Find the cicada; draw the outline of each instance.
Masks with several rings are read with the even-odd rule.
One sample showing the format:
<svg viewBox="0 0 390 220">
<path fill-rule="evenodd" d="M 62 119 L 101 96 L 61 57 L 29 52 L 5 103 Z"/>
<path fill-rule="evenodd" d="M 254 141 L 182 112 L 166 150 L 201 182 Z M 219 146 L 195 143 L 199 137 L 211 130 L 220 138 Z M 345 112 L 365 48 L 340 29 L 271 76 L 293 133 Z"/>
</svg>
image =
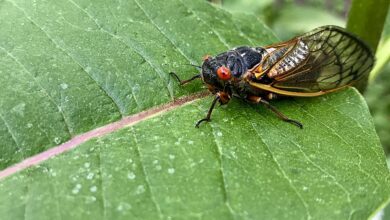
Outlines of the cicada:
<svg viewBox="0 0 390 220">
<path fill-rule="evenodd" d="M 202 122 L 210 121 L 212 112 L 217 102 L 223 105 L 227 104 L 233 96 L 253 103 L 262 104 L 276 114 L 282 120 L 303 128 L 301 123 L 288 117 L 270 104 L 269 100 L 285 97 L 311 97 L 318 96 L 339 90 L 352 85 L 367 75 L 373 67 L 374 61 L 373 53 L 367 45 L 355 35 L 347 32 L 342 28 L 334 26 L 323 26 L 287 41 L 263 47 L 257 47 L 241 46 L 215 56 L 204 56 L 200 73 L 187 80 L 181 80 L 174 72 L 170 73 L 183 85 L 196 79 L 201 79 L 207 86 L 209 90 L 215 97 L 205 118 L 201 119 L 196 124 L 197 128 Z"/>
</svg>

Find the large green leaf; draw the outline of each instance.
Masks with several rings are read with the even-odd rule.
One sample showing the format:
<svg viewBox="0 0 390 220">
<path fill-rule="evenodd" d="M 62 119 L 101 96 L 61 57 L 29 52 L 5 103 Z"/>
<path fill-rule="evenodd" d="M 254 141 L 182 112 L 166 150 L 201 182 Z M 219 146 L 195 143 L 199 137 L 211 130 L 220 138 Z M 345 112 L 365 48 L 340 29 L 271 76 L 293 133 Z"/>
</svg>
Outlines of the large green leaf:
<svg viewBox="0 0 390 220">
<path fill-rule="evenodd" d="M 195 129 L 193 124 L 205 115 L 211 101 L 211 97 L 172 110 L 157 117 L 144 119 L 142 122 L 83 143 L 75 149 L 2 179 L 0 183 L 0 215 L 2 219 L 158 219 L 182 218 L 229 219 L 310 219 L 366 219 L 387 202 L 390 192 L 390 176 L 385 164 L 385 159 L 364 100 L 354 89 L 317 98 L 285 100 L 275 103 L 280 110 L 303 123 L 305 128 L 301 130 L 279 120 L 265 109 L 236 101 L 231 102 L 226 108 L 216 108 L 212 122 Z M 272 43 L 275 38 L 260 21 L 249 15 L 232 15 L 203 1 L 93 1 L 33 1 L 7 0 L 0 3 L 0 58 L 0 138 L 0 168 L 5 168 L 69 140 L 74 136 L 121 119 L 126 116 L 172 101 L 175 97 L 189 95 L 201 89 L 198 82 L 181 89 L 169 79 L 168 71 L 176 70 L 183 78 L 194 75 L 194 68 L 184 64 L 199 63 L 203 54 L 215 54 L 238 45 L 262 45 Z"/>
<path fill-rule="evenodd" d="M 174 84 L 168 84 L 168 71 L 177 70 L 184 78 L 194 74 L 195 69 L 184 64 L 198 63 L 205 54 L 214 54 L 239 44 L 260 45 L 272 42 L 273 37 L 262 24 L 250 16 L 237 20 L 231 18 L 230 14 L 214 9 L 210 5 L 199 1 L 189 4 L 184 1 L 175 1 L 156 4 L 149 1 L 131 1 L 106 3 L 105 1 L 82 1 L 76 2 L 71 0 L 54 2 L 34 1 L 1 1 L 0 24 L 2 28 L 0 35 L 1 76 L 0 97 L 0 135 L 2 140 L 0 150 L 0 164 L 1 168 L 67 140 L 72 136 L 89 130 L 94 127 L 118 120 L 122 116 L 132 114 L 169 101 L 179 95 L 187 94 L 199 89 L 199 83 L 192 86 L 187 90 L 174 90 Z M 256 21 L 249 24 L 249 20 Z"/>
</svg>

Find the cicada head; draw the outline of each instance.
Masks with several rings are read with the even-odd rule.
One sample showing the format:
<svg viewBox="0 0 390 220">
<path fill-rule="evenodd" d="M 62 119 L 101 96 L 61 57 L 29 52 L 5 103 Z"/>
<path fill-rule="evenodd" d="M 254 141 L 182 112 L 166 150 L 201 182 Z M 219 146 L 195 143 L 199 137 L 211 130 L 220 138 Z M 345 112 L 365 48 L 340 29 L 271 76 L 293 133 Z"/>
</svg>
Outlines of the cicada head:
<svg viewBox="0 0 390 220">
<path fill-rule="evenodd" d="M 247 69 L 243 62 L 242 58 L 233 54 L 229 51 L 230 52 L 223 53 L 215 57 L 206 56 L 202 65 L 202 77 L 204 82 L 209 85 L 209 87 L 213 92 L 224 91 L 232 85 L 234 81 L 239 81 L 242 75 Z"/>
<path fill-rule="evenodd" d="M 250 69 L 257 65 L 261 62 L 262 56 L 265 50 L 263 48 L 239 47 L 231 50 L 227 52 L 217 55 L 216 57 L 206 56 L 202 65 L 202 75 L 203 81 L 207 84 L 214 90 L 216 90 L 211 92 L 223 91 L 228 88 L 240 81 L 241 81 L 243 75 Z"/>
<path fill-rule="evenodd" d="M 202 78 L 205 83 L 209 85 L 209 88 L 211 88 L 216 91 L 212 91 L 212 92 L 216 92 L 224 90 L 225 87 L 231 83 L 232 77 L 233 77 L 232 72 L 226 65 L 226 64 L 217 59 L 210 56 L 207 56 L 204 60 L 204 61 L 202 65 Z"/>
</svg>

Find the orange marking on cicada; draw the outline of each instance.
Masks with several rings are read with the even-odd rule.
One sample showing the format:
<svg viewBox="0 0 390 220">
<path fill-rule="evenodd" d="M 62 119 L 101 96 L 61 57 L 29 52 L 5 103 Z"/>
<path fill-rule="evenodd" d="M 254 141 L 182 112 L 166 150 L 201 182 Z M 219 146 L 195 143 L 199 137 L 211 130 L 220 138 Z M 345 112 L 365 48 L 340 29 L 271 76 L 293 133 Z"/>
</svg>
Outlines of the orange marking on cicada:
<svg viewBox="0 0 390 220">
<path fill-rule="evenodd" d="M 225 66 L 222 66 L 217 69 L 217 74 L 220 79 L 226 81 L 230 79 L 231 79 L 231 73 L 230 69 Z"/>
<path fill-rule="evenodd" d="M 210 55 L 206 55 L 204 56 L 203 56 L 202 60 L 205 61 L 210 59 L 213 57 Z"/>
<path fill-rule="evenodd" d="M 220 97 L 219 102 L 220 100 L 221 105 L 227 104 L 229 102 L 231 98 L 229 94 L 225 92 L 219 92 L 218 95 Z"/>
</svg>

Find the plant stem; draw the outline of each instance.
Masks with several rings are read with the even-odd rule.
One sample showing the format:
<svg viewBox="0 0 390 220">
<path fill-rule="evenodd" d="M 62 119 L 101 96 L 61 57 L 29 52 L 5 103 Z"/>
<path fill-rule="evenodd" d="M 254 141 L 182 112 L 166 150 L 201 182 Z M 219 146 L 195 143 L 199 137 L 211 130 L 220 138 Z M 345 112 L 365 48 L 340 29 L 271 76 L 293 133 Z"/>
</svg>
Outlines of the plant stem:
<svg viewBox="0 0 390 220">
<path fill-rule="evenodd" d="M 347 30 L 357 35 L 365 41 L 371 48 L 374 54 L 375 53 L 379 43 L 384 25 L 389 7 L 390 1 L 388 0 L 353 0 L 349 13 L 347 24 Z M 355 85 L 358 90 L 363 93 L 364 92 L 368 82 L 368 75 L 367 77 Z"/>
<path fill-rule="evenodd" d="M 375 54 L 381 35 L 386 18 L 390 2 L 389 0 L 375 0 L 377 1 L 369 0 L 353 0 L 349 14 L 347 24 L 347 29 L 351 32 L 356 34 L 362 38 L 372 49 Z"/>
</svg>

